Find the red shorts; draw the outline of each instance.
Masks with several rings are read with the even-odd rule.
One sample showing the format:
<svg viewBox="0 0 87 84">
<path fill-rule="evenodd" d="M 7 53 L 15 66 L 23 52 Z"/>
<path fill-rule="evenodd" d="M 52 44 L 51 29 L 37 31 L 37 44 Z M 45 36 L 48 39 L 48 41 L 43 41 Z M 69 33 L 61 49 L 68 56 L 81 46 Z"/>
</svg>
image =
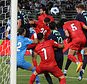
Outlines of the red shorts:
<svg viewBox="0 0 87 84">
<path fill-rule="evenodd" d="M 69 42 L 70 46 L 69 48 L 75 50 L 80 50 L 85 46 L 86 40 L 85 38 L 79 39 L 80 38 L 75 38 L 77 39 L 73 39 L 70 43 Z"/>
<path fill-rule="evenodd" d="M 63 75 L 63 71 L 62 73 L 61 69 L 59 69 L 57 65 L 50 66 L 48 65 L 43 66 L 45 65 L 40 65 L 36 67 L 36 72 L 39 74 L 43 73 L 48 72 L 54 75 L 54 76 L 58 78 Z"/>
</svg>

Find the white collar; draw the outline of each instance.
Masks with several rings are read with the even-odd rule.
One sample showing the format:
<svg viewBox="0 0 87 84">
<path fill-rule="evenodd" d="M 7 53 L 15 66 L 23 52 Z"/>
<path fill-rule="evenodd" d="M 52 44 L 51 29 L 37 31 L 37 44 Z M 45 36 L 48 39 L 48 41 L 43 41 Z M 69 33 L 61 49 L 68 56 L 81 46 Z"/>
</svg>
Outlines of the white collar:
<svg viewBox="0 0 87 84">
<path fill-rule="evenodd" d="M 84 10 L 81 12 L 81 14 L 86 11 Z"/>
</svg>

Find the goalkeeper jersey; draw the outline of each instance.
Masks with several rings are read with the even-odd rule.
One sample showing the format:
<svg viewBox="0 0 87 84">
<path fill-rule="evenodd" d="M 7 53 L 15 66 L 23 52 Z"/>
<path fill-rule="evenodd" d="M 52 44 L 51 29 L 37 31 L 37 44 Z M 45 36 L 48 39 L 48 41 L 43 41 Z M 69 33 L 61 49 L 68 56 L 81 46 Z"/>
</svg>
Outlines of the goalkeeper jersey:
<svg viewBox="0 0 87 84">
<path fill-rule="evenodd" d="M 19 35 L 18 37 L 17 35 L 17 60 L 21 61 L 24 60 L 24 55 L 26 51 L 27 47 L 27 45 L 33 43 L 33 41 L 28 38 L 22 37 L 24 36 Z"/>
</svg>

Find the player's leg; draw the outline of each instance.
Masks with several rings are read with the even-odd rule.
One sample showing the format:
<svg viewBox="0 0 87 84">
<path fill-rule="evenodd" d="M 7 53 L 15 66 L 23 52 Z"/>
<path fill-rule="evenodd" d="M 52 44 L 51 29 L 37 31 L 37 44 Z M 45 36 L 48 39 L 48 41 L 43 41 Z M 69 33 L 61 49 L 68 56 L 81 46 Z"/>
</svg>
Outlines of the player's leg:
<svg viewBox="0 0 87 84">
<path fill-rule="evenodd" d="M 41 70 L 39 66 L 37 66 L 36 69 L 32 74 L 29 81 L 29 84 L 33 84 L 37 75 L 41 73 L 42 73 Z M 40 83 L 39 82 L 39 84 L 40 84 Z"/>
<path fill-rule="evenodd" d="M 54 66 L 52 70 L 50 70 L 53 75 L 59 79 L 59 83 L 62 84 L 66 84 L 66 79 L 61 69 L 56 66 Z"/>
<path fill-rule="evenodd" d="M 78 61 L 81 62 L 83 61 L 81 51 L 77 52 Z"/>
<path fill-rule="evenodd" d="M 32 71 L 32 74 L 36 69 L 36 68 L 32 66 L 32 64 L 28 62 L 24 61 L 20 64 L 17 65 L 26 70 Z M 36 76 L 36 84 L 39 84 L 40 82 L 40 80 L 38 76 Z"/>
<path fill-rule="evenodd" d="M 67 59 L 67 60 L 64 71 L 64 75 L 66 76 L 67 75 L 67 71 L 72 61 L 69 59 Z M 77 52 L 78 59 L 81 63 L 82 61 L 82 54 L 79 52 Z"/>
<path fill-rule="evenodd" d="M 44 75 L 48 83 L 49 84 L 53 84 L 51 76 L 47 73 L 44 73 Z"/>
<path fill-rule="evenodd" d="M 82 69 L 80 71 L 78 79 L 81 80 L 82 80 L 85 68 L 86 68 L 87 60 L 87 48 L 83 49 L 85 50 L 84 53 L 83 57 L 84 55 L 84 57 Z"/>
<path fill-rule="evenodd" d="M 35 80 L 35 79 L 38 74 L 36 71 L 34 71 L 30 78 L 29 83 L 29 84 L 33 84 Z"/>
<path fill-rule="evenodd" d="M 64 75 L 66 76 L 67 75 L 67 71 L 72 61 L 67 58 L 67 60 L 64 70 Z"/>
<path fill-rule="evenodd" d="M 68 54 L 68 59 L 75 63 L 79 61 L 77 59 L 74 55 L 76 51 L 77 50 L 69 49 Z"/>
<path fill-rule="evenodd" d="M 66 80 L 64 76 L 64 75 L 58 78 L 60 79 L 59 83 L 60 81 L 60 84 L 66 84 Z"/>
<path fill-rule="evenodd" d="M 80 69 L 83 63 L 78 61 L 78 60 L 74 55 L 74 53 L 77 51 L 75 50 L 69 49 L 68 58 L 72 61 L 77 64 L 77 68 L 76 71 L 77 73 Z"/>
<path fill-rule="evenodd" d="M 55 53 L 55 59 L 58 66 L 62 71 L 63 62 L 64 58 L 63 56 L 63 52 L 62 51 L 58 51 L 56 52 Z"/>
</svg>

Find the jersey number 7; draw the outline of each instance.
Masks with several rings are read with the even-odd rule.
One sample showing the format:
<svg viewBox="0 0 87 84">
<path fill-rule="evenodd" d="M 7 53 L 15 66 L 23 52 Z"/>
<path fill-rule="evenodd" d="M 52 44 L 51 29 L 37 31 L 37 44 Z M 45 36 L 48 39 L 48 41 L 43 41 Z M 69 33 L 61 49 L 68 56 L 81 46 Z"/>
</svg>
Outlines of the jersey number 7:
<svg viewBox="0 0 87 84">
<path fill-rule="evenodd" d="M 46 49 L 44 47 L 41 51 L 45 52 L 44 53 L 45 60 L 47 60 L 47 58 Z"/>
</svg>

